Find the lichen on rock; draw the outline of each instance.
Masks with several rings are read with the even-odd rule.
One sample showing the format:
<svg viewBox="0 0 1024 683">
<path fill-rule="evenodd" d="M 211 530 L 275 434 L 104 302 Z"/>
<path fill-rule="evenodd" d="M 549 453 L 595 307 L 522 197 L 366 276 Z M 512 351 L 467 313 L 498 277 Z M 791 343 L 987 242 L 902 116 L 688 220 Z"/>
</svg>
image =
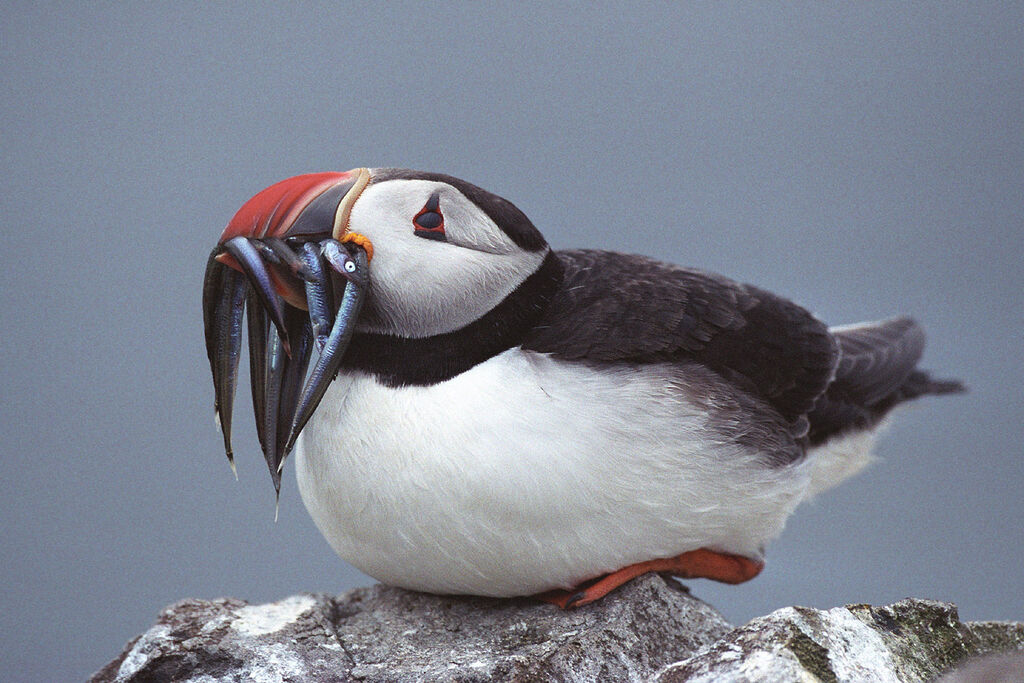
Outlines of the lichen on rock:
<svg viewBox="0 0 1024 683">
<path fill-rule="evenodd" d="M 163 610 L 154 626 L 130 643 L 121 654 L 92 678 L 93 683 L 284 681 L 395 683 L 409 681 L 655 681 L 665 683 L 684 681 L 928 681 L 967 658 L 988 652 L 1024 649 L 1024 624 L 990 622 L 962 623 L 953 605 L 923 600 L 905 600 L 886 607 L 855 605 L 823 611 L 797 607 L 784 608 L 734 629 L 714 610 L 672 579 L 648 574 L 597 602 L 568 612 L 527 598 L 510 600 L 429 595 L 382 586 L 357 589 L 339 596 L 299 595 L 262 606 L 233 599 L 182 601 Z"/>
<path fill-rule="evenodd" d="M 666 667 L 656 678 L 658 683 L 701 683 L 715 681 L 854 681 L 868 683 L 902 683 L 914 681 L 930 681 L 967 658 L 992 652 L 1024 648 L 1024 624 L 999 622 L 960 622 L 955 605 L 930 600 L 906 599 L 888 606 L 876 607 L 861 604 L 825 610 L 796 607 L 783 608 L 734 630 L 709 648 L 688 659 Z"/>
</svg>

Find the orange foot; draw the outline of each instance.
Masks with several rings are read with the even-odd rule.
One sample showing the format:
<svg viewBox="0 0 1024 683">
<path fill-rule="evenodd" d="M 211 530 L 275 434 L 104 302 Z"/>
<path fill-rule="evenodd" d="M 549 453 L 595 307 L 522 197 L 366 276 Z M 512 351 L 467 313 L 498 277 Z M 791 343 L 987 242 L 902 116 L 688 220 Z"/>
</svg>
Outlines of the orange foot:
<svg viewBox="0 0 1024 683">
<path fill-rule="evenodd" d="M 584 605 L 601 598 L 632 579 L 650 572 L 666 572 L 680 578 L 707 578 L 730 584 L 737 584 L 750 580 L 759 574 L 763 567 L 762 561 L 742 556 L 718 552 L 702 548 L 684 553 L 675 557 L 648 561 L 634 564 L 596 579 L 585 582 L 571 591 L 554 590 L 539 594 L 533 597 L 566 609 Z"/>
</svg>

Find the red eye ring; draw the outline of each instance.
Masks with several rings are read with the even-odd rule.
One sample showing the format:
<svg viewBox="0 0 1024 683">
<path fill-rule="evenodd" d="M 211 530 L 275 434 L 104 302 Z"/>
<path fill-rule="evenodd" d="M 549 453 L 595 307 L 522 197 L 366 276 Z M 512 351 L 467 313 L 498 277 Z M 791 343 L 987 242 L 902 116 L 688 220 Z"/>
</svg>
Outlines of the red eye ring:
<svg viewBox="0 0 1024 683">
<path fill-rule="evenodd" d="M 444 217 L 440 210 L 439 203 L 439 193 L 435 192 L 413 219 L 414 231 L 415 235 L 423 238 L 441 241 L 446 241 Z"/>
</svg>

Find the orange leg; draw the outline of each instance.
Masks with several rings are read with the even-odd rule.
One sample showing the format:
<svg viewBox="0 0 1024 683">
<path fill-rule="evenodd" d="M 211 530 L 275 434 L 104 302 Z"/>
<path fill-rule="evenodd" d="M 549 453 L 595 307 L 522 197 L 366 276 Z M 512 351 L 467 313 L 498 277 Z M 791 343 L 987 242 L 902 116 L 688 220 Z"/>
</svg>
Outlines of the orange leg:
<svg viewBox="0 0 1024 683">
<path fill-rule="evenodd" d="M 763 567 L 762 561 L 742 556 L 718 552 L 702 548 L 675 557 L 653 560 L 634 564 L 596 579 L 584 583 L 570 591 L 554 590 L 534 596 L 538 599 L 566 609 L 587 604 L 601 598 L 632 579 L 650 572 L 665 572 L 681 578 L 707 578 L 730 584 L 738 584 L 749 580 L 758 575 Z"/>
</svg>

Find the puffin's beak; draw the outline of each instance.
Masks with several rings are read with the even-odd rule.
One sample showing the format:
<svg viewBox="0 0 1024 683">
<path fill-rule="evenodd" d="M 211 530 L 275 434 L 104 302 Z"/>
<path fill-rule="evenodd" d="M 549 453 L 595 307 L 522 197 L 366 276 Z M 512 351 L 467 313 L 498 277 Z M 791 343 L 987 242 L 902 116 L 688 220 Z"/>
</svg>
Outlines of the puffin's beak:
<svg viewBox="0 0 1024 683">
<path fill-rule="evenodd" d="M 367 185 L 370 177 L 368 169 L 358 168 L 342 173 L 332 172 L 300 175 L 276 183 L 258 193 L 242 206 L 228 224 L 218 243 L 223 250 L 216 258 L 220 262 L 248 276 L 270 311 L 274 321 L 280 328 L 279 319 L 269 303 L 271 287 L 291 306 L 306 309 L 306 300 L 301 281 L 309 278 L 300 258 L 282 242 L 286 239 L 296 242 L 317 241 L 330 237 L 345 242 L 352 206 Z M 244 237 L 252 248 L 245 247 L 237 237 Z"/>
<path fill-rule="evenodd" d="M 203 303 L 207 349 L 215 386 L 215 410 L 229 460 L 234 468 L 230 437 L 232 408 L 241 346 L 242 314 L 247 304 L 250 370 L 258 436 L 278 492 L 283 461 L 338 369 L 365 295 L 367 266 L 373 247 L 366 238 L 347 231 L 352 207 L 371 179 L 366 167 L 342 173 L 317 173 L 293 177 L 266 188 L 245 203 L 228 224 L 209 259 L 204 286 Z M 314 344 L 321 352 L 309 379 L 304 383 Z M 342 260 L 350 259 L 349 268 L 358 269 L 359 278 L 351 277 Z"/>
<path fill-rule="evenodd" d="M 364 167 L 344 172 L 315 173 L 297 176 L 275 183 L 255 195 L 241 207 L 229 223 L 219 240 L 222 244 L 233 237 L 242 236 L 254 238 L 273 237 L 281 238 L 306 236 L 323 238 L 329 235 L 339 240 L 346 229 L 352 205 L 369 182 L 369 171 Z"/>
</svg>

